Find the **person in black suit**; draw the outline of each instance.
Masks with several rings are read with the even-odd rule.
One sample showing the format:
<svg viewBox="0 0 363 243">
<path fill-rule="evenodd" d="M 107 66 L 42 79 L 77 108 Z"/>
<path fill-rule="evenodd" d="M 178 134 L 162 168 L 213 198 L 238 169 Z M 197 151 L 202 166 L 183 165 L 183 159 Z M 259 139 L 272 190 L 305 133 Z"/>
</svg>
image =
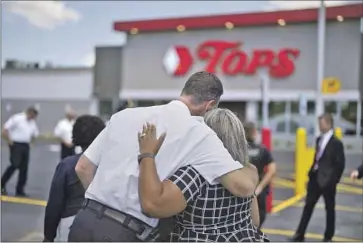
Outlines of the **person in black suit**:
<svg viewBox="0 0 363 243">
<path fill-rule="evenodd" d="M 291 240 L 295 242 L 304 241 L 304 236 L 315 206 L 321 195 L 323 196 L 327 215 L 326 220 L 326 227 L 323 242 L 331 242 L 335 232 L 335 207 L 336 189 L 345 168 L 345 157 L 343 144 L 334 134 L 333 128 L 334 124 L 333 117 L 331 114 L 324 114 L 319 117 L 319 126 L 321 134 L 316 141 L 316 150 L 313 164 L 309 172 L 309 181 L 307 187 L 307 194 L 302 216 L 300 223 L 295 234 Z"/>
<path fill-rule="evenodd" d="M 352 171 L 350 177 L 353 179 L 359 179 L 363 178 L 363 161 L 362 163 L 356 170 Z"/>
</svg>

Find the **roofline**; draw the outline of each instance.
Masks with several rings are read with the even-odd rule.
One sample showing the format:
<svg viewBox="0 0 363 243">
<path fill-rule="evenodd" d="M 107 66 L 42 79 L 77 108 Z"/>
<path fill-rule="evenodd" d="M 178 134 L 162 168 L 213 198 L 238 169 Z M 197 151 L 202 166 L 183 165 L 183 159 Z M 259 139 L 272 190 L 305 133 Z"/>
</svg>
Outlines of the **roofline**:
<svg viewBox="0 0 363 243">
<path fill-rule="evenodd" d="M 181 25 L 185 27 L 186 30 L 193 30 L 211 28 L 225 28 L 225 22 L 231 22 L 236 27 L 244 27 L 277 24 L 278 19 L 283 19 L 287 24 L 294 23 L 316 22 L 318 18 L 318 8 L 311 8 L 309 9 L 287 10 L 282 11 L 264 12 L 245 13 L 237 14 L 206 16 L 200 16 L 176 18 L 154 19 L 150 20 L 128 21 L 122 21 L 114 22 L 113 27 L 115 31 L 128 32 L 132 29 L 136 29 L 142 32 L 158 32 L 176 30 L 177 26 Z M 355 19 L 363 17 L 363 3 L 330 7 L 327 7 L 326 16 L 326 20 L 336 20 L 337 16 L 340 15 L 344 17 L 344 19 Z"/>
<path fill-rule="evenodd" d="M 39 69 L 33 68 L 2 68 L 1 70 L 2 74 L 19 73 L 40 72 L 45 72 L 64 71 L 88 71 L 93 69 L 93 67 L 48 67 L 44 68 L 37 68 Z"/>
</svg>

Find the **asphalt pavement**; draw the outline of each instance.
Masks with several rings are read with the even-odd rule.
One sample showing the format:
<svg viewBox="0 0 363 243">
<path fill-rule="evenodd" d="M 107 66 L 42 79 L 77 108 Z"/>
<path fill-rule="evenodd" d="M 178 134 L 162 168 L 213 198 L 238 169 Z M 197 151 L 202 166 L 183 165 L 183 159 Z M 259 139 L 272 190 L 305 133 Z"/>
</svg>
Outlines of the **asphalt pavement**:
<svg viewBox="0 0 363 243">
<path fill-rule="evenodd" d="M 36 144 L 31 149 L 31 156 L 29 168 L 28 180 L 26 191 L 31 197 L 27 199 L 20 199 L 14 197 L 17 174 L 15 174 L 7 186 L 9 197 L 2 197 L 1 208 L 1 241 L 41 241 L 43 228 L 44 208 L 47 198 L 53 173 L 59 160 L 59 153 L 56 146 L 51 146 L 47 144 Z M 362 181 L 358 182 L 354 182 L 347 178 L 351 170 L 357 167 L 362 161 L 362 154 L 348 154 L 345 175 L 338 191 L 336 211 L 337 209 L 336 226 L 336 241 L 363 241 L 362 231 L 363 227 L 363 188 Z M 287 241 L 288 236 L 291 236 L 296 228 L 302 212 L 303 200 L 290 207 L 281 207 L 278 212 L 269 215 L 263 229 L 272 241 Z M 293 152 L 273 152 L 275 160 L 278 164 L 278 176 L 273 184 L 274 205 L 284 204 L 286 200 L 294 196 L 293 188 L 294 156 Z M 325 213 L 323 201 L 321 199 L 315 210 L 306 235 L 307 241 L 316 241 L 321 239 L 325 226 Z M 8 159 L 9 155 L 7 147 L 2 146 L 1 159 L 2 173 L 9 163 Z"/>
</svg>

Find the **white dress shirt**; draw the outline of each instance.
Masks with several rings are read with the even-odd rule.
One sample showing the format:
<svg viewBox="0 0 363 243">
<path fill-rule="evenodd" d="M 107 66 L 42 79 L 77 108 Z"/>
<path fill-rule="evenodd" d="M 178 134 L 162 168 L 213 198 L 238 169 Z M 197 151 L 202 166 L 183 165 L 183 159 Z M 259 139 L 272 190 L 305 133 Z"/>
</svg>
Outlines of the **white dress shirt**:
<svg viewBox="0 0 363 243">
<path fill-rule="evenodd" d="M 329 131 L 325 133 L 320 136 L 320 142 L 319 140 L 318 150 L 317 159 L 321 159 L 320 158 L 322 155 L 325 149 L 325 148 L 329 141 L 332 136 L 333 136 L 334 132 L 333 130 L 329 130 Z"/>
<path fill-rule="evenodd" d="M 334 132 L 333 130 L 329 130 L 328 132 L 324 133 L 320 136 L 319 143 L 317 147 L 318 151 L 316 151 L 316 154 L 315 161 L 313 169 L 315 172 L 319 167 L 319 160 L 321 157 L 325 149 L 325 148 L 329 141 L 332 136 L 333 136 Z"/>
<path fill-rule="evenodd" d="M 147 121 L 156 125 L 158 134 L 166 131 L 167 136 L 156 158 L 156 165 L 158 174 L 161 180 L 168 178 L 178 169 L 186 165 L 192 165 L 209 183 L 214 184 L 218 183 L 218 178 L 227 173 L 243 167 L 239 162 L 234 161 L 217 136 L 204 122 L 202 117 L 192 117 L 189 110 L 185 104 L 179 101 L 173 101 L 168 104 L 157 106 L 126 109 L 112 116 L 108 125 L 98 136 L 83 154 L 98 167 L 94 179 L 86 192 L 85 197 L 99 202 L 110 207 L 132 215 L 153 227 L 157 225 L 159 219 L 149 218 L 142 213 L 138 195 L 138 187 L 139 167 L 137 159 L 139 152 L 139 147 L 137 135 Z"/>
<path fill-rule="evenodd" d="M 33 137 L 37 137 L 39 135 L 39 131 L 35 121 L 33 120 L 28 120 L 27 117 L 26 113 L 22 112 L 24 113 L 19 113 L 14 115 L 10 117 L 4 125 L 4 128 L 8 131 L 9 135 L 9 137 L 13 142 L 26 143 L 30 143 Z"/>
<path fill-rule="evenodd" d="M 54 130 L 54 135 L 58 138 L 67 143 L 72 143 L 72 133 L 74 122 L 74 120 L 70 120 L 66 118 L 64 118 L 58 122 Z"/>
</svg>

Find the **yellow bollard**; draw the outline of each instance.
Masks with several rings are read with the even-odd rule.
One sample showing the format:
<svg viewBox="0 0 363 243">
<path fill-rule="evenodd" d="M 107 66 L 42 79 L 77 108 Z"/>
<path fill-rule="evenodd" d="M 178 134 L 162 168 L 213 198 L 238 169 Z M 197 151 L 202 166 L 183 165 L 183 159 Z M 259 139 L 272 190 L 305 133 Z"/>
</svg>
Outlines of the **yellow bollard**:
<svg viewBox="0 0 363 243">
<path fill-rule="evenodd" d="M 295 195 L 300 195 L 304 193 L 305 193 L 305 179 L 306 177 L 305 170 L 306 164 L 305 157 L 307 146 L 307 138 L 306 129 L 302 128 L 298 128 L 296 133 L 296 137 L 295 166 Z"/>
<path fill-rule="evenodd" d="M 338 127 L 337 126 L 334 130 L 334 132 L 335 136 L 339 139 L 342 139 L 343 135 L 342 129 Z"/>
</svg>

